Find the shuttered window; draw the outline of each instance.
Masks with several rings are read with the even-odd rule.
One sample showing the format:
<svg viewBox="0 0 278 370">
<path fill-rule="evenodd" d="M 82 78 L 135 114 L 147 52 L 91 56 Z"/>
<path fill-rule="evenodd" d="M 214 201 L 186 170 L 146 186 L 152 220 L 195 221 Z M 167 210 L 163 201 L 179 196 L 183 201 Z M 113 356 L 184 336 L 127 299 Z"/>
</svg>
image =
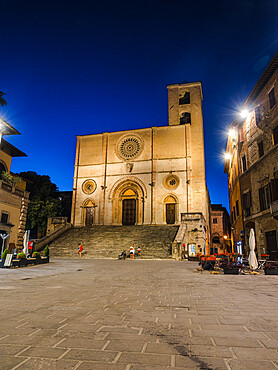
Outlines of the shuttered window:
<svg viewBox="0 0 278 370">
<path fill-rule="evenodd" d="M 264 152 L 263 141 L 259 141 L 261 142 L 258 142 L 258 147 L 259 157 L 261 158 L 264 154 Z"/>
<path fill-rule="evenodd" d="M 269 101 L 270 109 L 271 109 L 275 106 L 276 102 L 275 94 L 274 87 L 269 93 Z"/>
<path fill-rule="evenodd" d="M 276 126 L 273 131 L 273 141 L 274 145 L 278 144 L 278 126 Z"/>
<path fill-rule="evenodd" d="M 278 178 L 274 178 L 276 179 L 272 179 L 270 183 L 271 191 L 271 201 L 278 201 Z"/>
<path fill-rule="evenodd" d="M 250 191 L 248 192 L 243 194 L 243 198 L 242 196 L 243 202 L 243 207 L 245 216 L 248 217 L 251 215 L 251 193 Z"/>
<path fill-rule="evenodd" d="M 259 190 L 260 209 L 260 211 L 261 211 L 265 210 L 269 208 L 270 201 L 269 186 L 268 185 L 261 187 Z"/>
</svg>

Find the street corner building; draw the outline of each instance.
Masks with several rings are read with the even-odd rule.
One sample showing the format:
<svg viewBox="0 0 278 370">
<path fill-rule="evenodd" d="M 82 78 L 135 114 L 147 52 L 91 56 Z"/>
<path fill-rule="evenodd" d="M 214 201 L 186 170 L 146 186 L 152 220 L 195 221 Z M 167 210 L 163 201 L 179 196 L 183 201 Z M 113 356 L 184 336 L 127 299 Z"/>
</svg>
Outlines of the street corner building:
<svg viewBox="0 0 278 370">
<path fill-rule="evenodd" d="M 249 252 L 248 241 L 250 231 L 253 227 L 255 233 L 257 254 L 260 259 L 263 254 L 268 254 L 271 260 L 278 260 L 278 113 L 277 101 L 278 97 L 278 51 L 268 65 L 245 102 L 242 118 L 238 115 L 230 125 L 230 131 L 227 144 L 225 170 L 228 176 L 229 195 L 232 233 L 234 244 L 239 252 L 242 248 L 245 253 Z"/>
<path fill-rule="evenodd" d="M 132 130 L 77 136 L 77 140 L 71 221 L 74 227 L 79 227 L 99 225 L 121 225 L 125 226 L 156 225 L 176 225 L 177 232 L 175 240 L 190 246 L 192 253 L 205 252 L 206 248 L 206 235 L 209 231 L 209 199 L 206 185 L 202 105 L 202 87 L 200 81 L 191 83 L 173 84 L 167 86 L 168 96 L 169 125 Z"/>
<path fill-rule="evenodd" d="M 26 182 L 22 179 L 16 178 L 10 171 L 12 159 L 14 157 L 22 157 L 27 155 L 2 138 L 5 135 L 15 135 L 20 134 L 16 129 L 2 119 L 0 119 L 0 218 L 0 232 L 4 237 L 4 247 L 7 248 L 12 249 L 16 248 L 20 250 L 23 248 L 23 236 L 24 236 L 29 200 L 29 192 L 26 191 Z M 0 239 L 1 247 L 3 246 L 2 239 Z M 3 173 L 7 174 L 9 176 L 3 177 Z"/>
</svg>

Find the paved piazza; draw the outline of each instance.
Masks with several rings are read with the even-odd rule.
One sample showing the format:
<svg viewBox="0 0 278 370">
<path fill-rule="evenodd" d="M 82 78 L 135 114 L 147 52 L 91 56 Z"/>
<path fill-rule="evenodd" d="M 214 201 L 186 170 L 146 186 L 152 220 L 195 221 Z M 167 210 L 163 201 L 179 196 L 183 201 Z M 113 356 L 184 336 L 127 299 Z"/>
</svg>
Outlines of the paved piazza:
<svg viewBox="0 0 278 370">
<path fill-rule="evenodd" d="M 207 272 L 196 272 L 196 262 L 184 262 L 149 260 L 119 261 L 115 260 L 57 259 L 48 265 L 10 270 L 1 269 L 0 305 L 1 309 L 0 342 L 0 369 L 109 369 L 118 370 L 143 369 L 278 369 L 278 276 L 245 276 L 211 275 Z"/>
</svg>

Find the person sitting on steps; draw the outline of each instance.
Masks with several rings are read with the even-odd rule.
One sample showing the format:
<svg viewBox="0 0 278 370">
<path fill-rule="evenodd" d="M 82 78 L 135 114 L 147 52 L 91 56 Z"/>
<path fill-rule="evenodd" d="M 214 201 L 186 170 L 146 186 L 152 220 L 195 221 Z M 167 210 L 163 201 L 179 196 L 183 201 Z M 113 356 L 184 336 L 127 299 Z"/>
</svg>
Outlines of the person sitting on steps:
<svg viewBox="0 0 278 370">
<path fill-rule="evenodd" d="M 81 258 L 82 256 L 82 254 L 83 248 L 80 242 L 78 245 L 78 253 Z"/>
</svg>

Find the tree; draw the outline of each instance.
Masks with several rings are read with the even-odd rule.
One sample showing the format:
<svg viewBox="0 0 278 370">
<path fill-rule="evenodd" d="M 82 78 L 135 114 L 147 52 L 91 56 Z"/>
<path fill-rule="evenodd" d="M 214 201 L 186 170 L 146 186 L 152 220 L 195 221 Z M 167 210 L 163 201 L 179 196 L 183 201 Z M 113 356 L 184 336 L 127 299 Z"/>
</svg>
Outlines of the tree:
<svg viewBox="0 0 278 370">
<path fill-rule="evenodd" d="M 27 185 L 26 190 L 30 192 L 30 202 L 28 208 L 27 218 L 26 225 L 27 229 L 36 230 L 40 233 L 44 235 L 46 231 L 47 225 L 47 221 L 48 217 L 60 216 L 62 209 L 61 202 L 58 197 L 58 188 L 56 184 L 52 183 L 49 176 L 45 175 L 40 175 L 35 172 L 31 171 L 21 172 L 20 171 L 19 176 L 27 180 Z"/>
<path fill-rule="evenodd" d="M 9 184 L 12 185 L 16 186 L 17 184 L 21 182 L 21 178 L 18 176 L 13 176 L 10 172 L 6 171 L 2 171 L 4 172 L 0 173 L 0 178 Z"/>
<path fill-rule="evenodd" d="M 0 91 L 0 105 L 3 107 L 7 105 L 7 102 L 3 96 L 6 94 L 4 92 Z"/>
</svg>

